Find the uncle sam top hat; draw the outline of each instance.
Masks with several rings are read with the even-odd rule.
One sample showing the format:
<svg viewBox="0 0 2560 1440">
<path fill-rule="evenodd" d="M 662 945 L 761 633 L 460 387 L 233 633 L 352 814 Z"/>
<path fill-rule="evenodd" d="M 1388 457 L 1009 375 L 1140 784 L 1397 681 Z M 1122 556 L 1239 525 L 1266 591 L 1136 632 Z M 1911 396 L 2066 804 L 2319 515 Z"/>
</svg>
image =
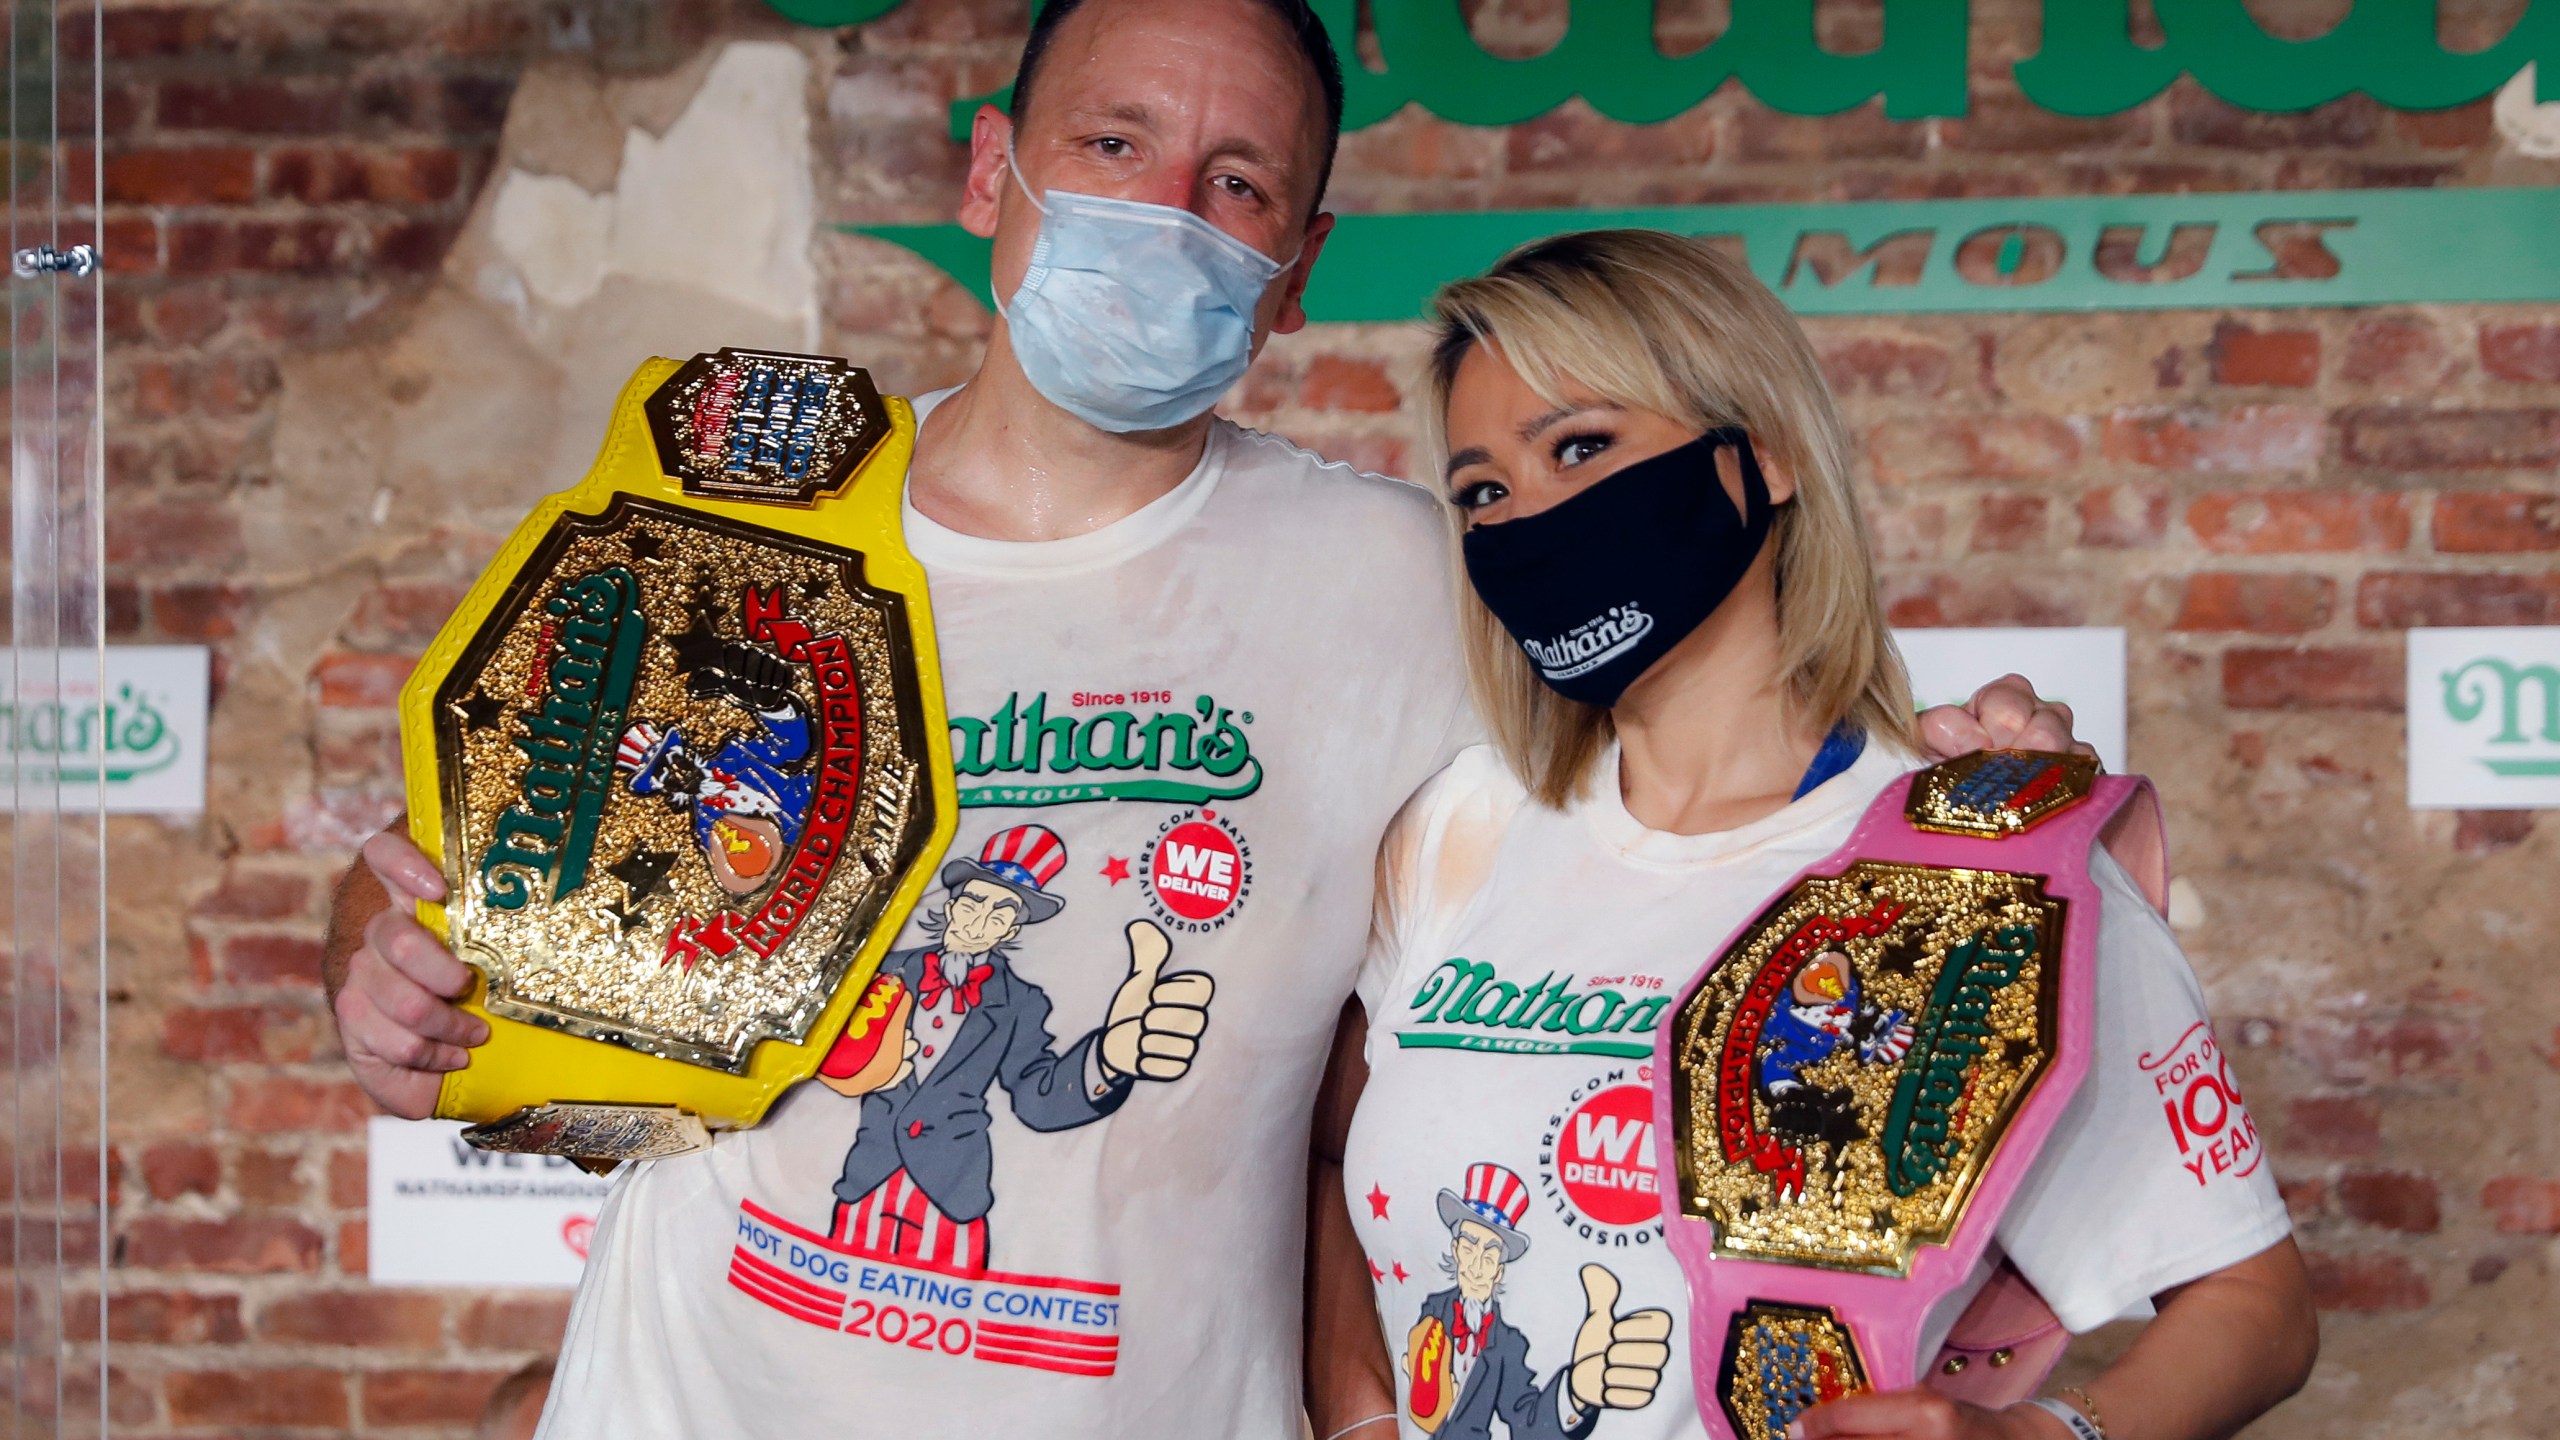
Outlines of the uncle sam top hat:
<svg viewBox="0 0 2560 1440">
<path fill-rule="evenodd" d="M 1461 1222 L 1474 1222 L 1493 1230 L 1502 1242 L 1505 1264 L 1515 1261 L 1529 1248 L 1529 1239 L 1516 1229 L 1530 1201 L 1530 1190 L 1518 1174 L 1500 1165 L 1480 1162 L 1470 1166 L 1465 1175 L 1465 1197 L 1446 1189 L 1438 1192 L 1437 1207 L 1441 1220 L 1454 1231 Z"/>
<path fill-rule="evenodd" d="M 956 889 L 974 878 L 996 883 L 1014 893 L 1024 903 L 1023 924 L 1036 924 L 1052 917 L 1063 908 L 1064 899 L 1044 889 L 1064 867 L 1067 857 L 1065 845 L 1056 833 L 1038 824 L 1024 824 L 1007 829 L 988 839 L 977 859 L 953 859 L 944 866 L 940 878 L 946 889 Z"/>
<path fill-rule="evenodd" d="M 642 719 L 630 725 L 617 746 L 616 768 L 630 776 L 629 787 L 635 794 L 653 794 L 661 787 L 655 772 L 660 759 L 671 749 L 682 745 L 683 739 L 679 730 L 671 729 L 662 732 L 654 725 Z"/>
</svg>

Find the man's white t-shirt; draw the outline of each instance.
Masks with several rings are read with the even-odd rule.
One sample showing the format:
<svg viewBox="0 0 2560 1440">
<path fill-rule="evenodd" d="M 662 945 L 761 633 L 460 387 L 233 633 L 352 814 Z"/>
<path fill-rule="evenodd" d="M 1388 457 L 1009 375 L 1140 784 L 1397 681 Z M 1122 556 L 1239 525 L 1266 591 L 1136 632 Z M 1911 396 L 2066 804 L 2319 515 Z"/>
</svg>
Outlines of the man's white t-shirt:
<svg viewBox="0 0 2560 1440">
<path fill-rule="evenodd" d="M 550 1440 L 1018 1435 L 1296 1437 L 1300 1423 L 1299 1315 L 1308 1124 L 1330 1041 L 1362 954 L 1378 839 L 1397 806 L 1454 751 L 1469 729 L 1441 525 L 1429 495 L 1219 421 L 1196 472 L 1156 503 L 1098 532 L 1049 543 L 1007 543 L 960 535 L 907 510 L 907 541 L 928 570 L 961 792 L 960 828 L 943 870 L 891 957 L 934 1001 L 915 1010 L 916 1073 L 858 1101 L 803 1084 L 757 1129 L 722 1137 L 708 1153 L 630 1167 L 603 1208 L 542 1432 Z M 1119 1079 L 1101 1066 L 1094 1037 L 1132 964 L 1131 927 L 1143 921 L 1171 943 L 1162 973 L 1204 971 L 1216 984 L 1195 1064 L 1172 1082 Z M 959 890 L 992 874 L 1022 903 L 1020 933 L 991 953 L 945 943 L 948 908 Z"/>
<path fill-rule="evenodd" d="M 1879 792 L 1914 762 L 1874 744 L 1854 764 L 1776 814 L 1728 833 L 1685 837 L 1647 830 L 1623 806 L 1614 749 L 1588 796 L 1561 812 L 1532 802 L 1490 748 L 1468 748 L 1418 795 L 1389 835 L 1378 920 L 1357 992 L 1369 1013 L 1368 1080 L 1346 1150 L 1345 1187 L 1400 1369 L 1410 1334 L 1425 1313 L 1444 1320 L 1455 1297 L 1450 1211 L 1476 1197 L 1518 1209 L 1526 1248 L 1504 1266 L 1483 1342 L 1508 1362 L 1475 1366 L 1451 1421 L 1502 1416 L 1508 1435 L 1580 1435 L 1589 1420 L 1605 1440 L 1700 1436 L 1685 1280 L 1663 1241 L 1650 1091 L 1654 1032 L 1707 955 L 1804 868 L 1838 850 Z M 2201 990 L 2164 921 L 2102 848 L 2090 860 L 2102 897 L 2094 1067 L 1996 1229 L 1996 1243 L 2075 1332 L 2145 1306 L 2150 1295 L 2249 1257 L 2289 1233 L 2290 1221 L 2210 1027 Z M 1580 1413 L 1560 1391 L 1587 1308 L 1583 1265 L 1603 1265 L 1620 1281 L 1614 1313 L 1657 1307 L 1673 1314 L 1672 1362 L 1651 1404 L 1637 1411 Z M 1946 1303 L 1922 1354 L 1932 1353 L 1972 1290 Z M 1424 1434 L 1410 1417 L 1410 1377 L 1397 1377 L 1405 1434 Z M 1501 1391 L 1489 1406 L 1465 1390 L 1489 1374 Z"/>
</svg>

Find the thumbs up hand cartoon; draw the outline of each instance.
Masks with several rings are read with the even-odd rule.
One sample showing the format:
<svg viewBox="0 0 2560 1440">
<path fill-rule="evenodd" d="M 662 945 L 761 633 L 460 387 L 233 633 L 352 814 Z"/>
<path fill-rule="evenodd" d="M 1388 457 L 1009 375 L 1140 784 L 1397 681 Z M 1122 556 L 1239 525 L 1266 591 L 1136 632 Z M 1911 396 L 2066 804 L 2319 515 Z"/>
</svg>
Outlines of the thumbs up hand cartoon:
<svg viewBox="0 0 2560 1440">
<path fill-rule="evenodd" d="M 1600 1265 L 1586 1264 L 1579 1271 L 1586 1296 L 1587 1315 L 1576 1335 L 1569 1381 L 1572 1400 L 1579 1408 L 1639 1409 L 1651 1403 L 1670 1355 L 1667 1342 L 1673 1324 L 1668 1311 L 1656 1308 L 1633 1311 L 1621 1316 L 1614 1313 L 1621 1289 L 1618 1277 Z"/>
<path fill-rule="evenodd" d="M 1109 1077 L 1172 1081 L 1187 1073 L 1206 1025 L 1215 983 L 1206 972 L 1192 971 L 1161 974 L 1171 950 L 1170 940 L 1158 926 L 1141 919 L 1126 927 L 1132 967 L 1114 996 L 1105 1021 L 1098 1059 Z"/>
</svg>

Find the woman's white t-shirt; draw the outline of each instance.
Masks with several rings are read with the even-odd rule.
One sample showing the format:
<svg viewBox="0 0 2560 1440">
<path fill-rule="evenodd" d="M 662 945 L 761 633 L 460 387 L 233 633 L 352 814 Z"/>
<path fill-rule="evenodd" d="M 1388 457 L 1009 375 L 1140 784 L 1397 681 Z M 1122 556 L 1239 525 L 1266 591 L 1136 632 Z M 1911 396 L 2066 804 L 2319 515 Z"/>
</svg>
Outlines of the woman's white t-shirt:
<svg viewBox="0 0 2560 1440">
<path fill-rule="evenodd" d="M 1878 793 L 1912 762 L 1873 744 L 1856 763 L 1776 814 L 1730 832 L 1689 837 L 1647 830 L 1623 806 L 1613 751 L 1587 797 L 1561 812 L 1532 802 L 1490 748 L 1467 749 L 1415 796 L 1392 829 L 1381 865 L 1380 910 L 1358 992 L 1369 1014 L 1369 1079 L 1346 1147 L 1345 1187 L 1398 1367 L 1418 1319 L 1450 1308 L 1452 1236 L 1441 1197 L 1480 1194 L 1526 1196 L 1517 1230 L 1529 1245 L 1504 1267 L 1491 1318 L 1466 1317 L 1490 1341 L 1509 1328 L 1526 1341 L 1526 1365 L 1477 1366 L 1459 1382 L 1462 1410 L 1520 1416 L 1521 1434 L 1567 1434 L 1559 1387 L 1588 1308 L 1581 1267 L 1598 1263 L 1619 1280 L 1615 1313 L 1658 1306 L 1673 1314 L 1672 1362 L 1652 1403 L 1639 1411 L 1599 1412 L 1596 1429 L 1611 1440 L 1702 1435 L 1690 1373 L 1686 1283 L 1663 1241 L 1650 1092 L 1652 1043 L 1679 991 L 1722 942 L 1804 867 L 1837 851 Z M 1996 1243 L 2074 1332 L 2144 1308 L 2153 1294 L 2255 1255 L 2291 1229 L 2253 1126 L 2213 1037 L 2201 990 L 2166 924 L 2111 856 L 2093 847 L 2090 869 L 2102 895 L 2096 1045 L 2091 1072 L 1996 1229 Z M 1932 1353 L 1970 1292 L 1942 1304 L 1922 1354 Z M 1470 1408 L 1464 1386 L 1479 1382 L 1522 1392 Z"/>
</svg>

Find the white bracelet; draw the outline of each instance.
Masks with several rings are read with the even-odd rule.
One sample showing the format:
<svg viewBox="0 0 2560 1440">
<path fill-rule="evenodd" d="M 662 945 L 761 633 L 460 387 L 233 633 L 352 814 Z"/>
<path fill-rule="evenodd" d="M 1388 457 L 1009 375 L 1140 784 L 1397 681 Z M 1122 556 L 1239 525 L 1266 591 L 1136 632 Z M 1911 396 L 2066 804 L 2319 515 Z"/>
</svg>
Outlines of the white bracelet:
<svg viewBox="0 0 2560 1440">
<path fill-rule="evenodd" d="M 1341 1440 L 1345 1436 L 1381 1421 L 1392 1421 L 1397 1418 L 1395 1412 L 1389 1411 L 1363 1419 L 1334 1432 L 1327 1440 Z"/>
<path fill-rule="evenodd" d="M 2072 1432 L 2076 1440 L 2106 1440 L 2105 1433 L 2086 1416 L 2067 1402 L 2053 1397 L 2038 1397 L 2027 1403 L 2052 1415 L 2063 1422 Z"/>
</svg>

